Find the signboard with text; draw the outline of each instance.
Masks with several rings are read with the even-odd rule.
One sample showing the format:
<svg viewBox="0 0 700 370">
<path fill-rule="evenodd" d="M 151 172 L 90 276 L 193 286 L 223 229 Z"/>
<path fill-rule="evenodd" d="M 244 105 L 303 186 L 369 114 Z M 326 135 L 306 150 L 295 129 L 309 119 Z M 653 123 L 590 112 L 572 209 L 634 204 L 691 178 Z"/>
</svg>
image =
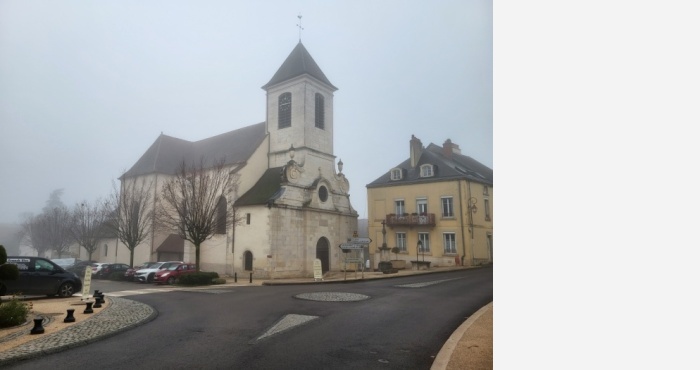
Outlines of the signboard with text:
<svg viewBox="0 0 700 370">
<path fill-rule="evenodd" d="M 313 263 L 314 279 L 318 279 L 322 280 L 322 264 L 321 260 L 317 258 L 318 259 L 315 259 Z"/>
<path fill-rule="evenodd" d="M 92 270 L 91 266 L 87 266 L 85 270 L 83 285 L 82 294 L 82 299 L 80 300 L 88 300 L 90 296 L 90 286 L 91 282 Z"/>
</svg>

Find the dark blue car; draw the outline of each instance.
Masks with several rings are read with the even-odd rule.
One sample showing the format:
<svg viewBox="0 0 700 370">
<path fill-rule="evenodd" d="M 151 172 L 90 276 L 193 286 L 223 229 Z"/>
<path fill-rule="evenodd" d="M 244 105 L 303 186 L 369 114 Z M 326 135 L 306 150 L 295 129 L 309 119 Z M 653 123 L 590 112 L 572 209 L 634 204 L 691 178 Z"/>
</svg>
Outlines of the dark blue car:
<svg viewBox="0 0 700 370">
<path fill-rule="evenodd" d="M 14 294 L 33 295 L 43 295 L 52 296 L 69 297 L 82 290 L 82 283 L 79 277 L 75 274 L 64 269 L 48 259 L 40 257 L 28 256 L 7 256 L 7 263 L 17 265 L 19 272 L 19 278 L 16 280 L 7 280 L 0 282 L 0 295 Z"/>
</svg>

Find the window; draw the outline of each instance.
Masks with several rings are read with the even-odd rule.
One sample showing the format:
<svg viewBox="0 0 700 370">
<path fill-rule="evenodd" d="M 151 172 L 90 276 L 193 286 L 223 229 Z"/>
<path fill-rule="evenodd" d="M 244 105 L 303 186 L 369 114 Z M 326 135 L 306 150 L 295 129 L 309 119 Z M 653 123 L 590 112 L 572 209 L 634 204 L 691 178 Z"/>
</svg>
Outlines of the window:
<svg viewBox="0 0 700 370">
<path fill-rule="evenodd" d="M 419 250 L 420 253 L 430 252 L 430 246 L 429 233 L 418 233 L 418 239 L 421 243 Z"/>
<path fill-rule="evenodd" d="M 215 231 L 216 234 L 226 234 L 226 220 L 227 216 L 226 212 L 227 204 L 225 197 L 221 196 L 217 204 L 216 209 L 217 215 Z"/>
<path fill-rule="evenodd" d="M 420 177 L 432 177 L 433 175 L 433 166 L 430 164 L 425 164 L 420 167 Z"/>
<path fill-rule="evenodd" d="M 486 221 L 490 221 L 491 220 L 490 213 L 489 203 L 489 199 L 484 199 L 484 203 L 485 219 Z"/>
<path fill-rule="evenodd" d="M 325 186 L 321 186 L 319 189 L 318 194 L 319 192 L 319 199 L 322 201 L 320 202 L 325 202 L 328 198 L 328 191 L 326 187 Z"/>
<path fill-rule="evenodd" d="M 451 197 L 443 197 L 441 198 L 442 206 L 442 217 L 454 217 L 453 208 L 453 198 Z"/>
<path fill-rule="evenodd" d="M 246 224 L 249 225 L 250 225 L 251 221 L 251 215 L 252 214 L 248 213 L 246 215 Z"/>
<path fill-rule="evenodd" d="M 416 206 L 417 212 L 420 216 L 421 215 L 427 214 L 428 211 L 427 206 L 427 199 L 425 198 L 421 198 L 417 199 L 417 208 Z"/>
<path fill-rule="evenodd" d="M 456 254 L 456 240 L 455 233 L 443 233 L 443 237 L 444 253 L 447 254 Z"/>
<path fill-rule="evenodd" d="M 291 106 L 292 98 L 291 93 L 287 92 L 280 95 L 278 99 L 278 128 L 285 128 L 291 126 Z"/>
<path fill-rule="evenodd" d="M 402 232 L 397 232 L 396 235 L 396 245 L 402 253 L 403 252 L 407 252 L 406 243 L 406 233 Z"/>
<path fill-rule="evenodd" d="M 402 179 L 402 170 L 397 168 L 391 170 L 391 180 L 393 181 Z"/>
<path fill-rule="evenodd" d="M 324 129 L 325 115 L 325 99 L 323 95 L 319 93 L 315 93 L 315 127 L 322 129 Z"/>
<path fill-rule="evenodd" d="M 486 185 L 484 185 L 483 191 L 483 195 L 487 195 L 488 197 L 489 193 L 488 186 Z"/>
<path fill-rule="evenodd" d="M 405 212 L 405 207 L 404 200 L 395 200 L 395 211 L 396 215 L 400 216 L 407 212 Z"/>
</svg>

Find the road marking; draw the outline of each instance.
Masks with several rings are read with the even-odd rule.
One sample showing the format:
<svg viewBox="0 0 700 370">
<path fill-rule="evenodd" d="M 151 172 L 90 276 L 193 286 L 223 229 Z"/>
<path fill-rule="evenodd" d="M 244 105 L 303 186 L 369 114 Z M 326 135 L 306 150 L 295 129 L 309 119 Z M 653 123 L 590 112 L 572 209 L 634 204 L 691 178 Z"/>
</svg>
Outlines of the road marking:
<svg viewBox="0 0 700 370">
<path fill-rule="evenodd" d="M 305 324 L 320 317 L 316 316 L 294 314 L 287 314 L 264 333 L 252 342 L 256 342 L 263 339 L 276 334 L 286 331 L 295 327 L 301 325 Z"/>
<path fill-rule="evenodd" d="M 434 281 L 418 283 L 395 285 L 395 287 L 406 288 L 420 288 L 445 282 L 464 278 L 462 277 L 458 278 L 448 279 Z"/>
</svg>

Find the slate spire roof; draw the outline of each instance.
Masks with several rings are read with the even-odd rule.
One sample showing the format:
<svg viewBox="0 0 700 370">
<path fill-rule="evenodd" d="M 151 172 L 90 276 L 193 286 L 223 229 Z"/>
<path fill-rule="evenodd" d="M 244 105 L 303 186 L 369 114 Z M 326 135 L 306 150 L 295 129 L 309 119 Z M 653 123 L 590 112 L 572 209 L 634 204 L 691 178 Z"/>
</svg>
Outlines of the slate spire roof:
<svg viewBox="0 0 700 370">
<path fill-rule="evenodd" d="M 175 174 L 183 160 L 189 165 L 194 164 L 199 164 L 200 160 L 204 160 L 206 165 L 213 165 L 219 161 L 224 160 L 224 164 L 228 165 L 247 161 L 266 136 L 265 123 L 263 122 L 197 141 L 193 142 L 161 134 L 151 146 L 131 168 L 123 176 L 124 178 L 153 173 Z"/>
<path fill-rule="evenodd" d="M 261 88 L 266 89 L 277 84 L 305 74 L 307 74 L 331 87 L 334 90 L 338 90 L 328 79 L 300 41 L 292 51 L 284 62 L 269 82 Z"/>
</svg>

